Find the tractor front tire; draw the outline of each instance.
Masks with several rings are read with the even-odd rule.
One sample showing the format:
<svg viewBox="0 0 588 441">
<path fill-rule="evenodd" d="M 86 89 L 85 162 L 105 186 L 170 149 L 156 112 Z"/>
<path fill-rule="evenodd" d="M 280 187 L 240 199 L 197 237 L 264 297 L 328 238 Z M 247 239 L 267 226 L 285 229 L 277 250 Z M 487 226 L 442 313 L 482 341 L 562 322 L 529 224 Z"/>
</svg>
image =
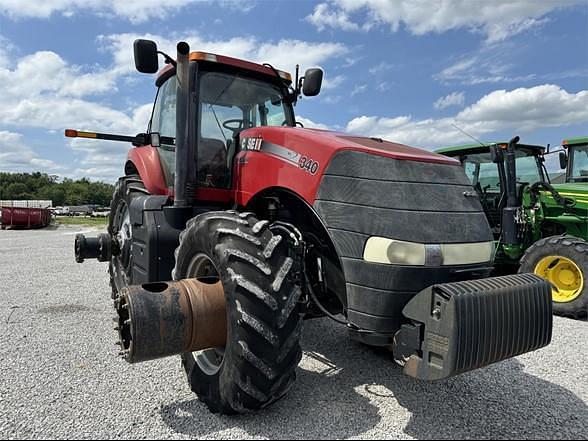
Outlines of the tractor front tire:
<svg viewBox="0 0 588 441">
<path fill-rule="evenodd" d="M 301 289 L 293 280 L 293 260 L 287 238 L 272 233 L 268 221 L 259 221 L 252 213 L 238 213 L 233 210 L 201 214 L 190 220 L 180 236 L 180 244 L 176 251 L 176 264 L 173 274 L 174 279 L 196 278 L 206 283 L 221 282 L 225 295 L 227 315 L 227 338 L 225 347 L 183 354 L 182 360 L 191 388 L 212 412 L 226 414 L 246 413 L 266 407 L 285 395 L 295 380 L 295 370 L 301 358 L 300 337 L 302 318 L 300 311 Z"/>
<path fill-rule="evenodd" d="M 539 240 L 528 249 L 521 260 L 519 273 L 534 273 L 548 280 L 553 286 L 553 310 L 555 314 L 566 317 L 577 318 L 585 317 L 588 313 L 588 242 L 571 236 L 554 236 Z"/>
<path fill-rule="evenodd" d="M 139 175 L 127 175 L 119 179 L 115 187 L 111 202 L 108 227 L 108 232 L 111 237 L 114 238 L 118 245 L 117 253 L 113 253 L 109 266 L 110 283 L 112 291 L 112 298 L 115 299 L 122 288 L 133 284 L 132 275 L 133 256 L 132 255 L 132 227 L 129 208 L 133 199 L 148 193 Z"/>
</svg>

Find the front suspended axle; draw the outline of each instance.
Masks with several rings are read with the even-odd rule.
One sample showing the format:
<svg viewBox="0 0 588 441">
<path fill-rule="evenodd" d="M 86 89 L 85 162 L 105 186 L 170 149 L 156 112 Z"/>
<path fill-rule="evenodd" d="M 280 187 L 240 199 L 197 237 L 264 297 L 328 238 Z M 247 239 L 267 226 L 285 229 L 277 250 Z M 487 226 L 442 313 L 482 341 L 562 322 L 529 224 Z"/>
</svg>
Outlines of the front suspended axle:
<svg viewBox="0 0 588 441">
<path fill-rule="evenodd" d="M 87 237 L 83 234 L 78 234 L 75 236 L 74 251 L 76 262 L 81 264 L 86 259 L 96 259 L 101 262 L 107 262 L 110 260 L 113 253 L 113 245 L 111 237 L 108 233 L 101 233 L 96 237 Z"/>
<path fill-rule="evenodd" d="M 121 354 L 130 364 L 183 353 L 225 346 L 227 330 L 226 312 L 224 292 L 221 283 L 207 284 L 194 279 L 185 279 L 180 281 L 160 282 L 132 286 L 122 289 L 119 297 L 114 301 L 118 316 L 116 320 Z"/>
</svg>

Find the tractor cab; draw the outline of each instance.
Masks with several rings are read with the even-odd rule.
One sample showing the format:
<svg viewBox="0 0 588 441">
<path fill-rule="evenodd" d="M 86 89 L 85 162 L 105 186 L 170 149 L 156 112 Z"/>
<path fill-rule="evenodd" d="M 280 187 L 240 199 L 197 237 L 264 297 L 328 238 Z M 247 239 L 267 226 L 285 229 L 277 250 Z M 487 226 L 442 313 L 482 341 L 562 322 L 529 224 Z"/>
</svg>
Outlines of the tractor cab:
<svg viewBox="0 0 588 441">
<path fill-rule="evenodd" d="M 292 104 L 288 98 L 288 88 L 291 83 L 290 75 L 282 72 L 277 74 L 267 67 L 268 72 L 260 73 L 257 65 L 245 63 L 239 67 L 235 65 L 235 59 L 197 52 L 190 55 L 191 69 L 196 79 L 193 83 L 191 92 L 196 98 L 194 113 L 195 129 L 193 135 L 197 148 L 197 178 L 199 186 L 221 188 L 226 188 L 230 186 L 231 163 L 237 148 L 239 132 L 249 128 L 263 126 L 294 126 L 295 122 Z M 176 120 L 177 78 L 174 66 L 168 66 L 160 73 L 156 83 L 158 90 L 149 131 L 160 135 L 160 139 L 176 140 Z M 175 168 L 175 145 L 163 144 L 159 146 L 161 156 L 164 161 L 164 173 L 169 186 L 173 186 L 173 172 Z"/>
<path fill-rule="evenodd" d="M 184 86 L 177 84 L 182 73 L 178 72 L 177 63 L 170 57 L 166 57 L 167 65 L 159 71 L 156 83 L 158 89 L 148 133 L 152 145 L 158 148 L 168 187 L 174 187 L 176 160 L 185 161 L 185 175 L 189 181 L 193 175 L 197 182 L 191 182 L 191 186 L 227 189 L 231 186 L 233 160 L 239 149 L 239 135 L 244 130 L 261 126 L 294 127 L 296 123 L 293 107 L 302 91 L 307 96 L 317 95 L 320 90 L 323 72 L 319 69 L 309 69 L 303 78 L 298 78 L 298 71 L 294 85 L 290 74 L 276 69 L 268 64 L 259 64 L 216 54 L 201 52 L 192 52 L 185 55 L 187 59 Z M 154 43 L 147 40 L 138 40 L 135 44 L 135 63 L 139 72 L 154 73 L 158 70 L 158 52 Z M 188 115 L 185 122 L 186 133 L 182 140 L 187 146 L 179 156 L 175 150 L 178 145 L 176 114 Z M 186 112 L 179 112 L 175 105 L 179 102 L 187 107 Z"/>
<path fill-rule="evenodd" d="M 467 175 L 480 197 L 482 204 L 497 240 L 501 232 L 502 212 L 506 203 L 507 175 L 501 153 L 507 149 L 509 142 L 494 142 L 483 145 L 472 144 L 443 148 L 436 152 L 441 154 L 459 159 Z M 524 189 L 529 186 L 538 182 L 548 182 L 548 178 L 543 165 L 543 156 L 545 148 L 541 146 L 517 144 L 515 151 L 516 181 L 516 195 L 519 205 L 522 198 Z"/>
<path fill-rule="evenodd" d="M 566 151 L 560 153 L 560 160 L 561 168 L 566 170 L 566 183 L 588 183 L 588 137 L 578 137 L 564 140 L 562 144 Z"/>
</svg>

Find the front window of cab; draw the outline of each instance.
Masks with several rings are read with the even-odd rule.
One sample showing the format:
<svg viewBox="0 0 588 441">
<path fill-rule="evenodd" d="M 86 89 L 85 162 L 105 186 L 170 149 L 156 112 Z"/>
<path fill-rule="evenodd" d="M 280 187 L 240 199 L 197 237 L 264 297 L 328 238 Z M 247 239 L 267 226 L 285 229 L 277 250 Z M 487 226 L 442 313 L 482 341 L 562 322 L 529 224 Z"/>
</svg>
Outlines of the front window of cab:
<svg viewBox="0 0 588 441">
<path fill-rule="evenodd" d="M 461 161 L 469 178 L 473 185 L 489 192 L 500 192 L 500 179 L 497 164 L 493 163 L 490 153 L 477 153 L 461 157 Z M 528 153 L 521 149 L 516 150 L 516 160 L 517 182 L 532 184 L 544 180 L 542 174 L 541 167 L 536 156 Z"/>
<path fill-rule="evenodd" d="M 231 159 L 236 151 L 237 135 L 243 130 L 254 127 L 267 126 L 294 126 L 294 120 L 291 105 L 285 101 L 282 90 L 276 85 L 246 77 L 218 72 L 205 72 L 200 76 L 199 85 L 200 117 L 198 139 L 198 180 L 200 185 L 225 188 L 229 185 Z"/>
<path fill-rule="evenodd" d="M 574 182 L 588 182 L 588 145 L 584 145 L 586 146 L 573 147 L 573 154 L 571 176 L 571 180 Z"/>
</svg>

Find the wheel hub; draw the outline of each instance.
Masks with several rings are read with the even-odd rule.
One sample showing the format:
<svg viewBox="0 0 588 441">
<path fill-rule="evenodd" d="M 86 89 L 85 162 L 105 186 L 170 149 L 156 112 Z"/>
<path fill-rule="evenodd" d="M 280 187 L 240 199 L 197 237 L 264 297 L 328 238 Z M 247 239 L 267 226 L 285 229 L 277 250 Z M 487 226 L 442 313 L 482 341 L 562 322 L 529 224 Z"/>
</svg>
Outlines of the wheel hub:
<svg viewBox="0 0 588 441">
<path fill-rule="evenodd" d="M 535 268 L 535 273 L 549 281 L 553 287 L 552 293 L 554 302 L 563 303 L 572 301 L 581 295 L 584 287 L 584 280 L 582 272 L 576 263 L 570 259 L 562 256 L 547 256 L 538 263 Z"/>
<path fill-rule="evenodd" d="M 130 213 L 127 205 L 123 203 L 118 211 L 116 219 L 116 233 L 114 236 L 116 244 L 116 253 L 120 261 L 125 272 L 128 274 L 131 261 L 132 251 L 132 224 L 130 218 Z"/>
<path fill-rule="evenodd" d="M 219 274 L 212 261 L 205 254 L 197 254 L 192 260 L 189 265 L 187 272 L 187 277 L 196 279 L 205 284 L 213 284 L 219 282 Z M 202 351 L 198 351 L 191 353 L 194 357 L 195 361 L 203 372 L 210 376 L 217 374 L 219 372 L 224 360 L 224 347 L 215 347 L 217 348 L 207 349 Z"/>
</svg>

